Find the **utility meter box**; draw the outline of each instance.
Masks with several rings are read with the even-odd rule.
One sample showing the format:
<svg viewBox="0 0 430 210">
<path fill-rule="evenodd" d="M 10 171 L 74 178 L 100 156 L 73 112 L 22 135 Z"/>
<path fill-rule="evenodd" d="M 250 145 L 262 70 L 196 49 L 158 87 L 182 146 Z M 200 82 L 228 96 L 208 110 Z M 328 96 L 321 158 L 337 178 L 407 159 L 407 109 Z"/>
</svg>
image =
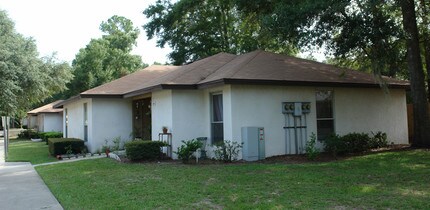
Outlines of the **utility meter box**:
<svg viewBox="0 0 430 210">
<path fill-rule="evenodd" d="M 242 156 L 243 160 L 248 161 L 253 161 L 265 159 L 265 135 L 264 128 L 262 127 L 242 127 L 241 132 L 243 146 L 242 151 Z"/>
</svg>

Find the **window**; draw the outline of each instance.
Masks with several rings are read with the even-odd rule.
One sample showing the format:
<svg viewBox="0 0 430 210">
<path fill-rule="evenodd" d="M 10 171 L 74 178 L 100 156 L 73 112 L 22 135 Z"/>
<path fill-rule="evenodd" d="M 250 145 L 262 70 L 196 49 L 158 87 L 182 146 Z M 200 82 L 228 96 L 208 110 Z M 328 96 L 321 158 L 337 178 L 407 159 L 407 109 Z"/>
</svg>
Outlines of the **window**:
<svg viewBox="0 0 430 210">
<path fill-rule="evenodd" d="M 331 90 L 320 90 L 316 92 L 316 104 L 317 126 L 317 132 L 318 140 L 323 140 L 335 132 L 334 127 L 333 104 L 333 91 Z"/>
<path fill-rule="evenodd" d="M 85 103 L 83 104 L 84 112 L 84 140 L 85 142 L 88 141 L 88 116 L 87 103 Z"/>
<path fill-rule="evenodd" d="M 223 99 L 222 94 L 212 94 L 211 97 L 212 107 L 211 126 L 212 140 L 212 144 L 216 144 L 222 142 L 223 142 L 224 138 L 223 129 Z"/>
</svg>

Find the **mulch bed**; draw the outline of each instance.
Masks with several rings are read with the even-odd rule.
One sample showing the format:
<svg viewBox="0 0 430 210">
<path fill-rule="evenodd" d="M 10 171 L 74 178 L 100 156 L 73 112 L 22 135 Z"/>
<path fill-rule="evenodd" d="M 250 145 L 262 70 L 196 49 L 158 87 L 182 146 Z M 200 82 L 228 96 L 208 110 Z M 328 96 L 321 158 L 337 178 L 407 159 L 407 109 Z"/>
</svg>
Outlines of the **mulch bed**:
<svg viewBox="0 0 430 210">
<path fill-rule="evenodd" d="M 263 160 L 253 162 L 253 163 L 274 164 L 272 163 L 293 164 L 311 163 L 328 162 L 342 160 L 357 156 L 361 156 L 366 155 L 377 153 L 393 151 L 411 150 L 414 149 L 409 146 L 411 145 L 390 145 L 389 147 L 376 149 L 364 153 L 356 154 L 349 154 L 335 157 L 331 154 L 327 153 L 320 153 L 315 160 L 308 160 L 305 154 L 297 155 L 282 155 L 269 157 Z M 174 160 L 167 158 L 160 160 L 150 161 L 146 160 L 138 161 L 131 161 L 125 157 L 121 157 L 121 163 L 130 164 L 183 164 L 181 160 Z M 191 159 L 186 165 L 206 165 L 229 164 L 243 164 L 252 163 L 245 161 L 241 160 L 230 163 L 226 163 L 210 159 L 199 160 L 197 164 L 195 159 Z"/>
</svg>

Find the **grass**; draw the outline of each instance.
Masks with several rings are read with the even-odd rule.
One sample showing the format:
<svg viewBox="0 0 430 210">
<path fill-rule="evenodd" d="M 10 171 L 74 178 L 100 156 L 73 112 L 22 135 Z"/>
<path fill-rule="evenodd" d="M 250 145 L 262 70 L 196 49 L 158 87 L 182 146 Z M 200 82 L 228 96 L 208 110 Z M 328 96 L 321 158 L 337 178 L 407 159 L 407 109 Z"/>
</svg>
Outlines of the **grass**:
<svg viewBox="0 0 430 210">
<path fill-rule="evenodd" d="M 36 167 L 36 169 L 65 209 L 218 209 L 340 209 L 430 209 L 430 151 L 413 151 L 388 152 L 363 156 L 335 162 L 308 164 L 265 164 L 259 163 L 207 165 L 185 165 L 173 163 L 131 164 L 118 163 L 110 159 L 100 159 Z"/>
<path fill-rule="evenodd" d="M 57 161 L 57 159 L 53 157 L 49 154 L 48 147 L 45 142 L 33 142 L 27 139 L 14 139 L 10 140 L 8 156 L 7 161 L 10 162 L 29 162 L 32 164 L 37 164 Z"/>
</svg>

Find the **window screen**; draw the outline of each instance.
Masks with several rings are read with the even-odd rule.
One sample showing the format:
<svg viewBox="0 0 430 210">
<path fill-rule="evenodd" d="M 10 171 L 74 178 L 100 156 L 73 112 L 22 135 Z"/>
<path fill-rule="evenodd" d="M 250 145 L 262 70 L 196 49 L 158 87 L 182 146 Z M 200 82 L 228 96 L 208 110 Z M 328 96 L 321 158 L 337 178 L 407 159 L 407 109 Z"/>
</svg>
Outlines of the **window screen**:
<svg viewBox="0 0 430 210">
<path fill-rule="evenodd" d="M 318 140 L 323 140 L 335 132 L 334 129 L 333 103 L 333 91 L 331 90 L 320 90 L 316 92 L 316 103 L 317 125 L 317 132 Z"/>
</svg>

